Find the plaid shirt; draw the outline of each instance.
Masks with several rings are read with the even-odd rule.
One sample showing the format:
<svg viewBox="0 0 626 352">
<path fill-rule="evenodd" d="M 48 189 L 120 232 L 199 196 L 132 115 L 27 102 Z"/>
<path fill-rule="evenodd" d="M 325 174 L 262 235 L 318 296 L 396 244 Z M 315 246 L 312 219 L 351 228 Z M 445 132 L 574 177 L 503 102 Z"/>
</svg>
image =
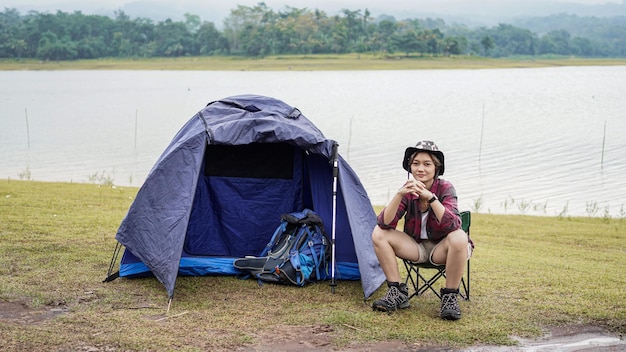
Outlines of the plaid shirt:
<svg viewBox="0 0 626 352">
<path fill-rule="evenodd" d="M 445 212 L 440 222 L 438 221 L 433 211 L 430 211 L 427 220 L 426 229 L 429 240 L 439 242 L 451 232 L 461 228 L 461 220 L 457 205 L 457 197 L 455 188 L 451 183 L 442 179 L 438 179 L 434 181 L 430 191 L 436 195 L 445 208 Z M 388 224 L 384 224 L 384 215 L 385 209 L 378 215 L 377 220 L 378 226 L 384 229 L 395 229 L 400 219 L 404 216 L 404 232 L 412 236 L 418 242 L 422 241 L 420 237 L 422 218 L 419 208 L 419 197 L 413 194 L 408 194 L 403 197 L 396 214 L 393 220 Z"/>
</svg>

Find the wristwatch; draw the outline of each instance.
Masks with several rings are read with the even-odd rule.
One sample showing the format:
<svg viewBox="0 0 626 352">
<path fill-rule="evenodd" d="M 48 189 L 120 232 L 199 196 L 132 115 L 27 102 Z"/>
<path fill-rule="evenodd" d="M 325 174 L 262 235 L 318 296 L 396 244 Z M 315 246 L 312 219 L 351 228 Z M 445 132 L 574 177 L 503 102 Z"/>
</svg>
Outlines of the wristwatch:
<svg viewBox="0 0 626 352">
<path fill-rule="evenodd" d="M 429 205 L 430 204 L 439 199 L 438 198 L 433 192 L 433 194 L 432 198 L 428 200 Z"/>
</svg>

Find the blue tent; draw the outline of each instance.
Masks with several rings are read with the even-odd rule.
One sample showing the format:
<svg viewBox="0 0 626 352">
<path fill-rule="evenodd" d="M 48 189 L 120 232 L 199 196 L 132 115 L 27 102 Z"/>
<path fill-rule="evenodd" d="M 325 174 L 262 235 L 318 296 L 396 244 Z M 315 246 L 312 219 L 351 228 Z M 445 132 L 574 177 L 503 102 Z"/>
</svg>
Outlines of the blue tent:
<svg viewBox="0 0 626 352">
<path fill-rule="evenodd" d="M 252 95 L 240 95 L 226 98 L 210 103 L 189 120 L 176 135 L 151 170 L 119 228 L 116 237 L 118 243 L 107 279 L 153 275 L 164 285 L 169 296 L 173 297 L 177 275 L 236 275 L 241 273 L 233 266 L 234 259 L 250 255 L 259 255 L 272 236 L 282 214 L 309 208 L 318 213 L 324 222 L 325 231 L 335 237 L 333 280 L 361 280 L 365 298 L 369 297 L 385 280 L 372 246 L 371 235 L 376 219 L 369 199 L 357 175 L 337 152 L 337 143 L 327 138 L 296 108 L 274 98 Z M 110 274 L 121 246 L 125 247 L 118 274 Z"/>
</svg>

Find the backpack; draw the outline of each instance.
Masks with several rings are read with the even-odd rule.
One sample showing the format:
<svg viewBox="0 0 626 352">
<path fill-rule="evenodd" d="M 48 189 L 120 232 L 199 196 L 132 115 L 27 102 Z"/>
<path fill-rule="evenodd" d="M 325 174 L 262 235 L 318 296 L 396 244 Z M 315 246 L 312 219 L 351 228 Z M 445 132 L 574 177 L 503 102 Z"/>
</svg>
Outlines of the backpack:
<svg viewBox="0 0 626 352">
<path fill-rule="evenodd" d="M 258 279 L 261 286 L 263 281 L 284 284 L 294 284 L 298 286 L 303 286 L 307 283 L 317 280 L 324 280 L 329 277 L 327 267 L 330 260 L 329 242 L 323 228 L 323 223 L 319 215 L 308 208 L 300 212 L 289 213 L 281 215 L 281 221 L 269 242 L 259 257 L 248 257 L 236 259 L 233 265 L 238 269 Z"/>
</svg>

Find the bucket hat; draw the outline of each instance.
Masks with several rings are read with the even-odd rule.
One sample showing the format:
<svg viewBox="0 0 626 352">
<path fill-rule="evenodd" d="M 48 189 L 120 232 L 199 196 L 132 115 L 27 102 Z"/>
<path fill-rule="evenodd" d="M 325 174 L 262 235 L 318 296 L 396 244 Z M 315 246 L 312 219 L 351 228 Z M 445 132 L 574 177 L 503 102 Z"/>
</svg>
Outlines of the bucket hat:
<svg viewBox="0 0 626 352">
<path fill-rule="evenodd" d="M 421 151 L 427 152 L 435 155 L 439 159 L 441 163 L 441 167 L 439 169 L 438 175 L 443 175 L 445 170 L 444 155 L 433 141 L 424 140 L 417 142 L 416 147 L 409 147 L 405 150 L 403 162 L 402 166 L 406 171 L 410 172 L 410 166 L 409 164 L 411 156 L 416 152 Z"/>
</svg>

